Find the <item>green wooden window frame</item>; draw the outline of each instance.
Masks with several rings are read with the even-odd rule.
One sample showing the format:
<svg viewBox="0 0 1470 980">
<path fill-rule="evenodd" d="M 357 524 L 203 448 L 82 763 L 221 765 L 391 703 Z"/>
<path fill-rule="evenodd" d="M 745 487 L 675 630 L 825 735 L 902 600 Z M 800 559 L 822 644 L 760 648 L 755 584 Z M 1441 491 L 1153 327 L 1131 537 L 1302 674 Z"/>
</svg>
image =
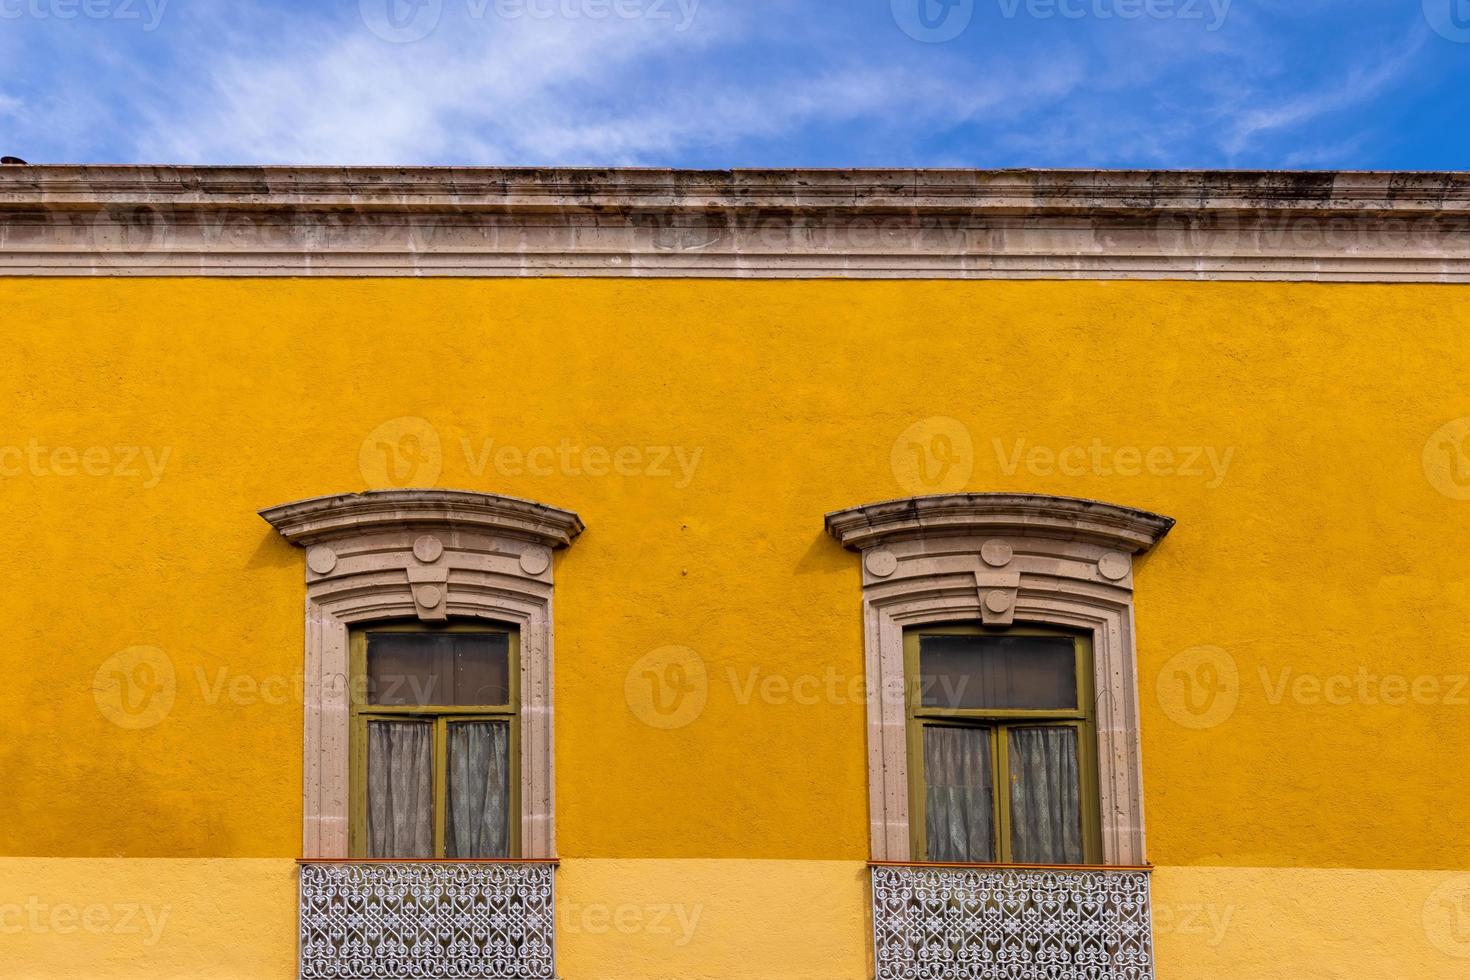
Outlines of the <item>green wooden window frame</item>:
<svg viewBox="0 0 1470 980">
<path fill-rule="evenodd" d="M 915 860 L 928 860 L 924 732 L 927 727 L 962 727 L 988 730 L 992 787 L 992 852 L 995 863 L 1013 863 L 1011 832 L 1011 788 L 1009 732 L 1016 728 L 1067 727 L 1076 731 L 1084 865 L 1101 864 L 1102 850 L 1092 645 L 1090 636 L 1063 630 L 1021 626 L 993 630 L 976 624 L 913 627 L 904 632 L 904 654 L 908 709 L 907 744 L 910 842 Z M 1078 706 L 1074 709 L 967 709 L 924 706 L 919 659 L 921 638 L 942 635 L 1065 637 L 1073 641 Z"/>
<path fill-rule="evenodd" d="M 349 831 L 350 857 L 366 859 L 368 850 L 367 761 L 368 725 L 372 720 L 417 721 L 433 724 L 432 740 L 434 763 L 433 794 L 433 858 L 446 858 L 447 780 L 448 725 L 455 722 L 502 721 L 508 725 L 508 859 L 521 857 L 520 824 L 521 783 L 519 706 L 520 702 L 519 635 L 517 629 L 486 623 L 457 623 L 435 627 L 416 622 L 369 625 L 350 632 L 350 661 L 349 788 L 351 799 Z M 367 636 L 377 633 L 415 633 L 419 634 L 468 633 L 507 635 L 508 665 L 507 704 L 466 706 L 396 706 L 367 704 Z"/>
</svg>

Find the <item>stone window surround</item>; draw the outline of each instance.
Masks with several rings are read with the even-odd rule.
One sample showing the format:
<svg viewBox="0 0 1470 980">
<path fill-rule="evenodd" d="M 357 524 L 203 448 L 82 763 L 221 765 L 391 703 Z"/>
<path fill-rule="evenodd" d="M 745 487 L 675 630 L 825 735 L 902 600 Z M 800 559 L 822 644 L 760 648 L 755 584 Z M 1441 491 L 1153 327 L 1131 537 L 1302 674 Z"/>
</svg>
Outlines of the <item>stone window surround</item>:
<svg viewBox="0 0 1470 980">
<path fill-rule="evenodd" d="M 1022 622 L 1086 630 L 1092 635 L 1096 683 L 1100 805 L 1104 863 L 1116 866 L 1146 865 L 1139 724 L 1138 685 L 1132 606 L 1133 558 L 1153 547 L 1174 526 L 1171 517 L 1094 501 L 1045 495 L 980 493 L 915 497 L 861 506 L 828 514 L 825 527 L 844 547 L 862 554 L 862 601 L 868 701 L 869 800 L 872 861 L 910 862 L 903 631 L 916 625 L 969 620 L 997 627 Z"/>
<path fill-rule="evenodd" d="M 452 617 L 483 619 L 511 625 L 519 629 L 521 658 L 521 837 L 523 858 L 555 857 L 553 739 L 552 551 L 570 545 L 585 527 L 575 513 L 528 501 L 485 493 L 445 490 L 385 490 L 313 498 L 270 508 L 259 512 L 288 542 L 306 548 L 305 691 L 303 854 L 312 859 L 348 858 L 349 630 L 372 622 L 413 620 L 438 624 Z"/>
</svg>

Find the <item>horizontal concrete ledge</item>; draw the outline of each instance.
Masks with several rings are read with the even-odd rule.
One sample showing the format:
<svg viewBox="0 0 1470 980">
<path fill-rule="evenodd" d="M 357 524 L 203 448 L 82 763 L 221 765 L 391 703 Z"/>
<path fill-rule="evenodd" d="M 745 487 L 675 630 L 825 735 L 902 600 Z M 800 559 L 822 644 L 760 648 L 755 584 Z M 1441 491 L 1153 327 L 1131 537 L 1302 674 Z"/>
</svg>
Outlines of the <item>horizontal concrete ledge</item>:
<svg viewBox="0 0 1470 980">
<path fill-rule="evenodd" d="M 689 171 L 622 169 L 0 166 L 0 274 L 20 276 L 598 276 L 755 278 L 1204 279 L 1412 282 L 1470 282 L 1470 173 L 1136 171 L 804 170 Z"/>
<path fill-rule="evenodd" d="M 405 489 L 368 491 L 316 497 L 262 509 L 259 514 L 292 544 L 305 545 L 378 531 L 418 527 L 469 528 L 531 540 L 551 548 L 567 547 L 586 528 L 579 516 L 573 512 L 532 501 L 481 492 L 434 489 Z"/>
<path fill-rule="evenodd" d="M 1355 210 L 1433 213 L 1470 210 L 1470 172 L 1302 171 L 847 169 L 781 170 L 684 170 L 625 168 L 276 167 L 90 166 L 7 166 L 0 170 L 0 205 L 91 206 L 99 204 L 244 205 L 324 205 L 397 208 L 406 206 L 503 207 L 708 207 L 978 208 L 1029 212 L 1035 210 L 1280 209 Z"/>
<path fill-rule="evenodd" d="M 825 529 L 846 549 L 863 550 L 896 540 L 962 534 L 980 535 L 1017 535 L 1081 541 L 1134 554 L 1148 551 L 1172 529 L 1176 520 L 1156 513 L 1088 499 L 1035 494 L 995 493 L 958 493 L 894 499 L 835 511 L 825 516 Z"/>
</svg>

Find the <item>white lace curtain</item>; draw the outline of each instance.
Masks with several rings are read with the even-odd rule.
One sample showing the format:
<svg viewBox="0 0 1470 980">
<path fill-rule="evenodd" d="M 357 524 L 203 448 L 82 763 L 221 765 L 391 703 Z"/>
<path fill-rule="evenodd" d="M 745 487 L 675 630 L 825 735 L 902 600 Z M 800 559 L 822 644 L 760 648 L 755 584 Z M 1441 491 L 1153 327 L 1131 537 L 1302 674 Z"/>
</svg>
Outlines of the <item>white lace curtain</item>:
<svg viewBox="0 0 1470 980">
<path fill-rule="evenodd" d="M 427 859 L 436 857 L 434 841 L 434 723 L 425 721 L 374 721 L 368 725 L 368 805 L 369 857 Z M 503 721 L 448 722 L 447 729 L 445 788 L 445 842 L 443 858 L 492 858 L 509 856 L 509 726 Z"/>
<path fill-rule="evenodd" d="M 996 806 L 991 761 L 991 738 L 1005 738 L 1009 769 L 1010 862 L 1032 864 L 1079 864 L 1084 860 L 1076 731 L 1069 727 L 995 728 L 926 726 L 924 730 L 925 808 L 928 861 L 984 864 L 996 860 L 995 831 Z"/>
</svg>

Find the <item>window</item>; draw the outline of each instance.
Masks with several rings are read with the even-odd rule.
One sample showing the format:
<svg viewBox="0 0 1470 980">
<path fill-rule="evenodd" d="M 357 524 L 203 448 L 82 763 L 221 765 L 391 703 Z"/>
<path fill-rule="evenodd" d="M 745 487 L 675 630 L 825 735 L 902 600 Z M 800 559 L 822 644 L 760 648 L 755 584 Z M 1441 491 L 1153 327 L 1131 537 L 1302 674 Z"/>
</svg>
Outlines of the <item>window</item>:
<svg viewBox="0 0 1470 980">
<path fill-rule="evenodd" d="M 844 547 L 861 554 L 861 599 L 867 687 L 869 799 L 871 859 L 880 863 L 965 858 L 960 863 L 1079 863 L 1129 867 L 1146 864 L 1133 599 L 1135 559 L 1154 548 L 1175 523 L 1169 517 L 1097 501 L 1029 494 L 966 493 L 915 497 L 870 504 L 827 514 L 826 529 Z M 922 671 L 930 681 L 928 694 L 911 692 Z"/>
<path fill-rule="evenodd" d="M 584 528 L 578 515 L 542 504 L 491 494 L 443 490 L 387 490 L 314 498 L 267 509 L 261 514 L 286 540 L 305 550 L 305 718 L 303 748 L 303 856 L 334 861 L 382 852 L 426 857 L 495 854 L 533 861 L 555 858 L 552 648 L 553 553 L 570 545 Z M 368 793 L 375 773 L 379 792 Z M 493 792 L 505 780 L 505 794 Z"/>
<path fill-rule="evenodd" d="M 351 778 L 353 808 L 350 835 L 351 856 L 378 859 L 477 859 L 518 857 L 519 757 L 517 634 L 513 630 L 464 625 L 427 629 L 418 626 L 372 627 L 352 633 Z"/>
<path fill-rule="evenodd" d="M 261 514 L 287 541 L 305 549 L 305 707 L 303 753 L 303 845 L 298 926 L 301 976 L 555 977 L 553 698 L 552 617 L 554 550 L 568 547 L 584 527 L 576 513 L 493 494 L 424 489 L 380 491 L 315 498 L 270 508 Z"/>
<path fill-rule="evenodd" d="M 1101 849 L 1096 786 L 1096 741 L 1090 644 L 1084 635 L 1018 627 L 991 631 L 978 626 L 927 626 L 906 630 L 904 641 L 909 696 L 908 751 L 912 852 L 918 860 L 955 863 L 1098 864 Z"/>
</svg>

